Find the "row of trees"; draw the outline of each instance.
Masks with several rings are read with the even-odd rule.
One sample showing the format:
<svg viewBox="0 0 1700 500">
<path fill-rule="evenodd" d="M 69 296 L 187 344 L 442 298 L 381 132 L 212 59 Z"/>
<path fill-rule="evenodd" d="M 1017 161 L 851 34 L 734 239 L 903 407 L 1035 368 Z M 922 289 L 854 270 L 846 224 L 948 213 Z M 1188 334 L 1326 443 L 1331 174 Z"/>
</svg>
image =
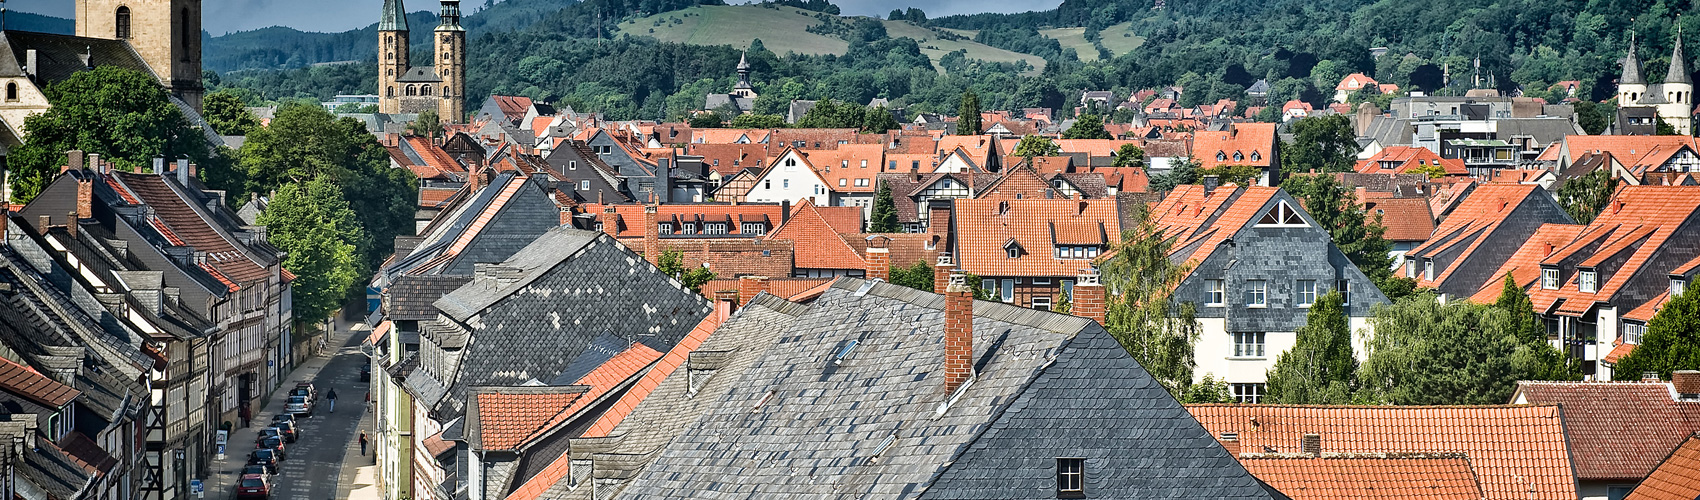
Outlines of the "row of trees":
<svg viewBox="0 0 1700 500">
<path fill-rule="evenodd" d="M 43 89 L 54 107 L 24 121 L 29 140 L 5 158 L 12 175 L 13 203 L 29 203 L 53 178 L 67 151 L 75 149 L 100 155 L 121 170 L 137 171 L 155 158 L 187 158 L 198 165 L 202 182 L 223 192 L 239 203 L 253 195 L 269 197 L 269 206 L 258 222 L 267 227 L 270 242 L 288 255 L 282 266 L 300 277 L 294 284 L 294 317 L 308 324 L 328 317 L 351 298 L 363 294 L 365 281 L 392 250 L 395 236 L 411 233 L 416 181 L 408 171 L 389 168 L 388 155 L 361 122 L 349 118 L 337 119 L 314 101 L 285 102 L 266 128 L 244 108 L 244 98 L 231 92 L 214 92 L 204 99 L 205 118 L 219 134 L 247 136 L 241 149 L 209 148 L 202 130 L 192 125 L 150 75 L 109 66 L 76 74 Z"/>
</svg>

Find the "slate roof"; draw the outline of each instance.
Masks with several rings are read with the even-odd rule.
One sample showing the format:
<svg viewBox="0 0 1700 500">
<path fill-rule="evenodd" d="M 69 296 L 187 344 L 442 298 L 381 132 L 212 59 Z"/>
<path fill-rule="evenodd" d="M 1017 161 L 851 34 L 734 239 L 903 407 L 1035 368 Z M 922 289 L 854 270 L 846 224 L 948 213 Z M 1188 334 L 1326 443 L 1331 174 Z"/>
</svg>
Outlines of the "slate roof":
<svg viewBox="0 0 1700 500">
<path fill-rule="evenodd" d="M 1658 467 L 1627 496 L 1624 500 L 1692 500 L 1700 497 L 1700 436 L 1691 436 L 1678 447 L 1673 450 Z"/>
<path fill-rule="evenodd" d="M 1575 500 L 1577 492 L 1560 406 L 1397 407 L 1246 405 L 1188 405 L 1189 411 L 1214 435 L 1236 433 L 1241 449 L 1280 453 L 1296 453 L 1304 434 L 1320 434 L 1322 453 L 1466 453 L 1487 500 Z"/>
<path fill-rule="evenodd" d="M 1529 291 L 1538 313 L 1556 310 L 1556 314 L 1573 316 L 1585 313 L 1598 302 L 1609 302 L 1623 310 L 1633 310 L 1652 298 L 1656 292 L 1640 296 L 1620 294 L 1630 282 L 1639 278 L 1660 284 L 1667 283 L 1666 272 L 1694 258 L 1694 247 L 1672 243 L 1694 234 L 1698 226 L 1691 221 L 1700 215 L 1700 186 L 1624 186 L 1618 190 L 1601 214 L 1570 244 L 1557 249 L 1540 263 L 1558 267 L 1561 272 L 1561 285 L 1556 291 L 1535 287 Z M 1578 267 L 1595 267 L 1603 272 L 1598 279 L 1596 293 L 1582 293 L 1575 284 Z"/>
<path fill-rule="evenodd" d="M 1489 304 L 1495 302 L 1502 292 L 1504 277 L 1509 273 L 1518 285 L 1526 290 L 1538 282 L 1540 275 L 1540 262 L 1556 249 L 1566 245 L 1575 239 L 1585 226 L 1574 224 L 1543 224 L 1491 275 L 1493 278 L 1484 283 L 1479 291 L 1468 300 L 1480 304 Z"/>
<path fill-rule="evenodd" d="M 1116 201 L 1109 199 L 1085 200 L 1052 199 L 1016 200 L 965 199 L 955 201 L 958 265 L 968 272 L 987 277 L 1015 276 L 1072 277 L 1089 264 L 1088 258 L 1058 258 L 1055 248 L 1060 245 L 1094 245 L 1107 246 L 1118 241 L 1121 230 Z M 1008 259 L 1006 246 L 1012 241 L 1023 249 L 1017 258 Z"/>
<path fill-rule="evenodd" d="M 441 335 L 442 327 L 470 332 L 466 349 L 459 354 L 459 368 L 445 385 L 453 397 L 440 403 L 449 405 L 444 415 L 456 414 L 469 386 L 517 386 L 532 380 L 551 383 L 571 371 L 573 361 L 586 352 L 598 336 L 608 335 L 629 343 L 640 343 L 657 352 L 667 352 L 712 310 L 705 298 L 689 291 L 625 247 L 604 234 L 561 227 L 548 232 L 485 275 L 442 297 L 434 304 L 442 314 L 437 322 L 425 324 L 426 335 Z M 430 389 L 429 381 L 421 381 L 421 387 Z"/>
<path fill-rule="evenodd" d="M 386 318 L 399 321 L 424 321 L 435 317 L 438 313 L 432 304 L 444 295 L 464 285 L 472 279 L 468 275 L 433 275 L 417 276 L 407 275 L 398 277 L 389 287 L 390 299 L 386 313 Z"/>
<path fill-rule="evenodd" d="M 1576 477 L 1581 480 L 1639 480 L 1647 476 L 1671 450 L 1700 429 L 1700 402 L 1676 401 L 1670 382 L 1544 382 L 1522 381 L 1512 401 L 1541 405 L 1562 405 L 1564 424 L 1575 466 Z"/>
<path fill-rule="evenodd" d="M 53 443 L 38 438 L 36 447 L 26 449 L 23 455 L 24 466 L 17 469 L 21 477 L 45 491 L 50 498 L 59 499 L 77 498 L 79 493 L 84 491 L 96 477 L 96 473 L 92 468 L 72 457 Z"/>
<path fill-rule="evenodd" d="M 1407 252 L 1406 257 L 1420 259 L 1427 258 L 1436 260 L 1438 271 L 1430 280 L 1420 264 L 1417 268 L 1418 275 L 1405 277 L 1418 279 L 1418 287 L 1435 288 L 1458 295 L 1475 294 L 1488 280 L 1479 282 L 1483 277 L 1463 270 L 1485 264 L 1496 270 L 1503 262 L 1503 249 L 1519 245 L 1538 230 L 1540 223 L 1573 223 L 1539 185 L 1487 183 L 1479 186 L 1442 220 L 1430 239 Z"/>
<path fill-rule="evenodd" d="M 276 256 L 262 254 L 262 248 L 252 248 L 237 241 L 230 233 L 233 228 L 224 226 L 216 214 L 208 214 L 205 208 L 187 199 L 190 194 L 174 180 L 168 180 L 162 175 L 113 172 L 110 178 L 115 179 L 143 204 L 147 205 L 156 217 L 155 221 L 164 227 L 162 232 L 171 234 L 196 251 L 206 253 L 206 258 L 202 266 L 228 282 L 232 292 L 252 283 L 272 277 L 267 268 L 276 262 Z"/>
<path fill-rule="evenodd" d="M 43 87 L 67 78 L 90 67 L 113 66 L 138 71 L 153 77 L 157 77 L 140 55 L 133 50 L 129 43 L 119 40 L 33 32 L 7 30 L 0 33 L 0 57 L 11 56 L 11 64 L 0 64 L 0 77 L 18 77 L 23 76 L 20 70 L 29 50 L 37 50 L 36 83 Z"/>
<path fill-rule="evenodd" d="M 1201 185 L 1183 185 L 1177 187 L 1151 209 L 1153 224 L 1167 237 L 1176 237 L 1170 256 L 1176 263 L 1201 262 L 1215 252 L 1217 247 L 1268 211 L 1264 208 L 1282 192 L 1279 188 L 1253 186 L 1245 187 L 1220 187 L 1208 193 Z"/>
<path fill-rule="evenodd" d="M 425 230 L 422 240 L 411 254 L 397 258 L 384 272 L 392 280 L 402 274 L 422 275 L 435 274 L 469 274 L 474 263 L 502 261 L 531 242 L 535 237 L 548 229 L 559 225 L 560 218 L 559 209 L 543 190 L 540 183 L 515 172 L 507 172 L 495 176 L 488 185 L 469 196 L 451 209 L 439 214 Z"/>
<path fill-rule="evenodd" d="M 1083 456 L 1094 474 L 1090 488 L 1168 498 L 1266 498 L 1270 497 L 1118 344 L 1091 320 L 986 302 L 974 302 L 976 379 L 941 414 L 940 405 L 952 397 L 942 389 L 943 297 L 895 285 L 841 278 L 778 336 L 778 342 L 751 365 L 694 425 L 672 441 L 619 498 L 788 497 L 847 498 L 1022 498 L 1055 497 L 1055 457 Z M 860 345 L 838 364 L 832 360 L 853 339 Z M 1154 439 L 1108 439 L 1104 436 L 1150 437 Z"/>
<path fill-rule="evenodd" d="M 1385 500 L 1478 500 L 1483 498 L 1482 489 L 1466 455 L 1460 453 L 1447 454 L 1358 454 L 1311 456 L 1287 454 L 1250 454 L 1241 456 L 1241 463 L 1259 479 L 1295 500 L 1357 500 L 1370 498 Z"/>
</svg>

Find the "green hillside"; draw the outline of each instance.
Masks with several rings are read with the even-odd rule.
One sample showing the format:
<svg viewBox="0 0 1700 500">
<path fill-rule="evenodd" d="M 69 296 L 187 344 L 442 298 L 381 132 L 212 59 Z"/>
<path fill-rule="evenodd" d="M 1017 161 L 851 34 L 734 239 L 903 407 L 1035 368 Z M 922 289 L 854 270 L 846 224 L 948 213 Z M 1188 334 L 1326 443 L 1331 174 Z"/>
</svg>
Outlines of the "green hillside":
<svg viewBox="0 0 1700 500">
<path fill-rule="evenodd" d="M 719 5 L 703 5 L 636 19 L 618 24 L 619 34 L 653 37 L 660 41 L 698 45 L 727 45 L 741 49 L 747 48 L 753 40 L 760 39 L 766 48 L 778 54 L 789 52 L 816 55 L 845 55 L 850 45 L 842 38 L 809 32 L 807 28 L 823 23 L 815 16 L 823 14 L 786 6 L 772 8 L 750 5 L 731 6 Z M 968 40 L 946 40 L 930 29 L 901 21 L 883 21 L 889 36 L 893 38 L 911 38 L 919 44 L 923 52 L 936 66 L 945 55 L 958 50 L 964 50 L 966 58 L 991 62 L 1008 62 L 1025 61 L 1037 71 L 1045 65 L 1042 58 L 996 48 Z"/>
<path fill-rule="evenodd" d="M 1043 36 L 1057 40 L 1065 49 L 1074 48 L 1081 61 L 1090 62 L 1098 60 L 1099 53 L 1095 45 L 1086 39 L 1084 27 L 1039 30 Z M 1106 28 L 1100 31 L 1101 44 L 1115 56 L 1121 56 L 1136 49 L 1144 42 L 1145 38 L 1131 32 L 1131 22 L 1124 22 Z"/>
</svg>

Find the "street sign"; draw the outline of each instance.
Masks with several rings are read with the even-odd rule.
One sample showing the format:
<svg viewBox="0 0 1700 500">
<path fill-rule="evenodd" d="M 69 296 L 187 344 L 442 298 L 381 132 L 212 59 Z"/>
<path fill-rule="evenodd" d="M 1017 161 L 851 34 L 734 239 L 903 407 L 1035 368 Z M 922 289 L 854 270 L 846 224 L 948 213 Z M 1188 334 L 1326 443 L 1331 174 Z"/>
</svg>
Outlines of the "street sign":
<svg viewBox="0 0 1700 500">
<path fill-rule="evenodd" d="M 189 487 L 193 495 L 197 498 L 204 498 L 205 491 L 203 482 L 199 479 L 193 479 L 189 481 Z"/>
</svg>

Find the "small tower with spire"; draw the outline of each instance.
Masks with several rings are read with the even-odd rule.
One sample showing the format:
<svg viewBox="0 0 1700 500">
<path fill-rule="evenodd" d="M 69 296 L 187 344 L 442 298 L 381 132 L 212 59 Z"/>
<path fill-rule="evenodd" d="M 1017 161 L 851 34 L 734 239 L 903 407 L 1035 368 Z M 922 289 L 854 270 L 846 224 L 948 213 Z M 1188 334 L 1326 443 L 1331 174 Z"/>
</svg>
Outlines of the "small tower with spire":
<svg viewBox="0 0 1700 500">
<path fill-rule="evenodd" d="M 739 78 L 738 82 L 730 93 L 730 95 L 738 97 L 753 99 L 757 97 L 749 78 L 751 67 L 747 60 L 747 53 L 742 55 L 736 69 Z"/>
<path fill-rule="evenodd" d="M 385 0 L 378 27 L 379 35 L 378 60 L 378 92 L 380 96 L 379 112 L 393 114 L 400 113 L 400 97 L 404 93 L 397 80 L 407 72 L 409 65 L 409 29 L 402 0 Z"/>
<path fill-rule="evenodd" d="M 1677 22 L 1678 28 L 1668 71 L 1661 89 L 1665 95 L 1664 103 L 1659 105 L 1659 115 L 1682 135 L 1692 135 L 1692 102 L 1693 80 L 1687 69 L 1682 48 L 1682 34 L 1680 22 Z"/>
<path fill-rule="evenodd" d="M 1618 81 L 1617 98 L 1620 107 L 1637 104 L 1645 93 L 1647 85 L 1642 76 L 1641 65 L 1636 52 L 1636 44 L 1635 33 L 1631 32 L 1628 52 L 1622 64 L 1622 72 Z"/>
<path fill-rule="evenodd" d="M 460 0 L 441 0 L 440 24 L 435 30 L 435 68 L 441 81 L 439 89 L 441 99 L 438 110 L 439 118 L 448 123 L 459 123 L 465 119 L 466 45 L 466 31 L 460 24 Z"/>
</svg>

